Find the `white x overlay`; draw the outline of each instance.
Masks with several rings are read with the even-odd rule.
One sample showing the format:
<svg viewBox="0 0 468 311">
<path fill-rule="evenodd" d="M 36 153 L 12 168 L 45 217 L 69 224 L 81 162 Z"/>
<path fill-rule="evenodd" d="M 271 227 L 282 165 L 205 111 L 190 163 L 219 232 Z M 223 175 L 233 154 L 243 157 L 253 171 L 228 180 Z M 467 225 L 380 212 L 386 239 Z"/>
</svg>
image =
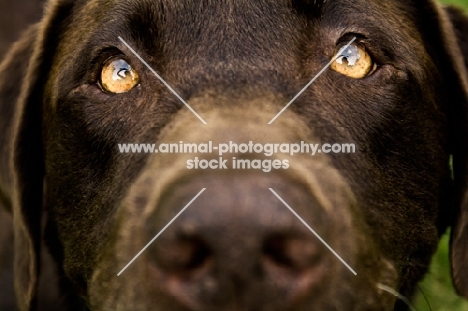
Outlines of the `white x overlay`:
<svg viewBox="0 0 468 311">
<path fill-rule="evenodd" d="M 176 91 L 143 59 L 125 40 L 118 36 L 118 39 L 143 63 L 167 88 L 205 125 L 208 124 L 200 116 Z M 330 251 L 336 257 L 355 275 L 357 274 L 350 266 L 347 262 L 343 260 L 341 256 L 314 230 L 271 188 L 268 189 L 295 215 Z M 268 124 L 270 125 L 317 79 L 336 59 L 340 57 L 343 52 L 356 40 L 355 36 L 351 41 L 342 48 L 339 51 L 321 71 L 296 95 L 272 120 Z M 173 217 L 166 226 L 149 242 L 145 245 L 139 253 L 135 255 L 131 261 L 116 275 L 119 276 L 156 240 L 193 202 L 207 189 L 203 188 L 177 215 Z"/>
</svg>

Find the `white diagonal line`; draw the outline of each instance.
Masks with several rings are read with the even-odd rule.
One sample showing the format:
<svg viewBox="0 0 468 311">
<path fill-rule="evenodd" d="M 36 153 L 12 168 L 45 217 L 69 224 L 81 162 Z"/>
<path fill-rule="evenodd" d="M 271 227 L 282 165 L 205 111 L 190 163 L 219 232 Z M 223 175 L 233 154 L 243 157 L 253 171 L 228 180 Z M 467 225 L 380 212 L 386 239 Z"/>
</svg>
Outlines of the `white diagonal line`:
<svg viewBox="0 0 468 311">
<path fill-rule="evenodd" d="M 378 288 L 391 294 L 402 301 L 408 306 L 411 311 L 417 311 L 408 299 L 409 298 L 407 298 L 396 291 L 392 288 L 386 285 L 379 283 L 377 283 L 377 288 Z"/>
<path fill-rule="evenodd" d="M 190 205 L 207 189 L 203 188 L 180 212 L 175 216 L 172 219 L 152 240 L 146 244 L 140 252 L 136 255 L 135 254 L 134 258 L 116 275 L 119 276 L 138 258 L 155 240 L 173 223 Z"/>
<path fill-rule="evenodd" d="M 119 36 L 118 35 L 119 40 L 141 61 L 165 86 L 187 107 L 193 114 L 195 114 L 202 123 L 206 125 L 207 124 L 203 119 L 175 90 L 150 66 L 126 41 Z"/>
<path fill-rule="evenodd" d="M 341 56 L 345 49 L 349 47 L 356 39 L 356 37 L 354 37 L 350 42 L 341 49 L 339 51 L 323 69 L 305 86 L 288 104 L 268 123 L 270 125 L 288 108 L 305 90 L 323 73 L 337 58 Z"/>
<path fill-rule="evenodd" d="M 282 198 L 271 188 L 268 189 L 288 208 L 305 226 L 323 243 L 340 261 L 355 275 L 357 275 L 357 274 L 340 256 L 334 251 L 332 247 L 327 244 L 321 237 L 318 233 L 317 233 L 299 216 Z"/>
</svg>

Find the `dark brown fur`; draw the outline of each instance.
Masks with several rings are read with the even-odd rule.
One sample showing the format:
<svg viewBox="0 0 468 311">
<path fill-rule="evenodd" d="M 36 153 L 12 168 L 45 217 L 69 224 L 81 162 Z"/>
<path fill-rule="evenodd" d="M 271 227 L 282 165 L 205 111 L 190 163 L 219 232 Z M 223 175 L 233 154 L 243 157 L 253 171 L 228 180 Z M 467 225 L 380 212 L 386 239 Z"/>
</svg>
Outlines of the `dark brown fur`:
<svg viewBox="0 0 468 311">
<path fill-rule="evenodd" d="M 440 237 L 450 225 L 454 227 L 451 248 L 454 283 L 458 293 L 468 298 L 467 198 L 468 142 L 467 18 L 455 9 L 446 10 L 429 1 L 345 1 L 270 0 L 210 1 L 133 0 L 129 2 L 50 0 L 42 22 L 33 26 L 11 50 L 0 67 L 0 203 L 14 216 L 1 212 L 0 242 L 14 235 L 14 275 L 18 309 L 26 311 L 34 308 L 101 311 L 114 310 L 339 310 L 406 310 L 407 306 L 376 286 L 384 284 L 409 297 L 423 276 Z M 294 142 L 300 139 L 319 142 L 355 142 L 358 154 L 291 158 L 294 170 L 266 175 L 255 172 L 190 172 L 184 169 L 185 156 L 120 155 L 116 144 L 129 142 L 214 141 L 244 140 Z M 271 126 L 265 125 L 333 56 L 338 42 L 348 41 L 355 35 L 380 66 L 375 73 L 358 81 L 328 70 Z M 316 268 L 300 269 L 290 263 L 271 262 L 263 257 L 283 255 L 282 251 L 265 251 L 264 244 L 274 231 L 300 237 L 302 248 L 316 246 L 320 254 Z M 110 56 L 123 54 L 140 74 L 140 85 L 126 94 L 104 93 L 97 84 L 102 63 Z M 313 227 L 317 228 L 358 273 L 356 277 L 335 259 L 268 191 L 269 186 L 275 188 Z M 203 187 L 209 188 L 153 246 L 120 277 L 115 274 Z M 124 38 L 209 123 L 205 127 L 122 45 L 117 36 Z M 208 249 L 198 270 L 176 265 L 187 249 L 177 247 L 181 236 L 194 221 L 197 240 L 190 240 L 190 247 Z M 0 249 L 0 273 L 10 273 L 12 261 L 7 251 Z M 13 303 L 0 295 L 0 306 L 11 307 Z M 453 154 L 454 180 L 448 163 Z M 306 255 L 296 250 L 296 258 Z M 8 287 L 7 277 L 0 284 Z"/>
</svg>

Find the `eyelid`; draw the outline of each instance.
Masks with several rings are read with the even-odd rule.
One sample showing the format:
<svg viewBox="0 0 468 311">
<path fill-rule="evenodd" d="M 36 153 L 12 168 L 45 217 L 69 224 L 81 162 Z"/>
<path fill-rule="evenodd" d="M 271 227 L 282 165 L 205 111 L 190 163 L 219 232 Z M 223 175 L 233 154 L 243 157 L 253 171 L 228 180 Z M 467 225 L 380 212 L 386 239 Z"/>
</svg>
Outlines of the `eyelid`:
<svg viewBox="0 0 468 311">
<path fill-rule="evenodd" d="M 348 33 L 347 33 L 341 36 L 336 42 L 335 46 L 339 48 L 335 52 L 335 53 L 341 48 L 348 44 L 353 38 L 357 38 L 351 43 L 357 45 L 365 49 L 373 59 L 377 61 L 377 57 L 374 57 L 376 53 L 374 45 L 369 38 L 365 35 L 359 33 L 354 32 Z"/>
</svg>

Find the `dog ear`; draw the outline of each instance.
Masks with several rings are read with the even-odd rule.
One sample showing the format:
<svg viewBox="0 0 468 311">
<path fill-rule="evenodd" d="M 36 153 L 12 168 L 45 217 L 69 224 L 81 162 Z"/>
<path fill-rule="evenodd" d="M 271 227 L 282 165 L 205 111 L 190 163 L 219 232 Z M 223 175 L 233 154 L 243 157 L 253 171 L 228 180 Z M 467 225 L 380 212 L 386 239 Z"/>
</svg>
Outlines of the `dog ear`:
<svg viewBox="0 0 468 311">
<path fill-rule="evenodd" d="M 72 1 L 65 2 L 58 0 L 48 2 L 43 21 L 31 27 L 15 45 L 6 57 L 0 68 L 0 111 L 2 112 L 0 130 L 0 165 L 3 175 L 0 179 L 0 192 L 11 193 L 11 197 L 6 197 L 6 201 L 13 213 L 14 235 L 14 280 L 18 306 L 19 310 L 27 311 L 36 309 L 36 295 L 40 264 L 41 234 L 41 221 L 42 215 L 44 167 L 42 136 L 42 125 L 43 97 L 44 87 L 47 77 L 45 73 L 49 72 L 60 31 L 62 19 L 71 9 Z M 12 188 L 4 184 L 13 184 Z"/>
<path fill-rule="evenodd" d="M 454 213 L 451 221 L 452 229 L 450 256 L 452 271 L 453 283 L 458 294 L 468 298 L 468 77 L 467 73 L 468 63 L 468 17 L 459 9 L 452 7 L 443 8 L 437 5 L 439 24 L 441 34 L 442 46 L 445 50 L 447 56 L 444 70 L 449 71 L 448 76 L 444 77 L 447 82 L 450 96 L 449 118 L 450 142 L 451 151 L 453 158 L 454 198 Z"/>
<path fill-rule="evenodd" d="M 28 61 L 34 49 L 34 39 L 37 33 L 37 27 L 32 27 L 14 47 L 7 56 L 0 69 L 0 108 L 2 112 L 0 130 L 2 145 L 0 154 L 3 183 L 11 186 L 2 192 L 11 195 L 6 197 L 7 207 L 13 210 L 15 254 L 15 287 L 18 294 L 18 302 L 21 302 L 21 310 L 26 310 L 29 306 L 34 295 L 34 284 L 36 283 L 38 262 L 37 258 L 40 227 L 32 219 L 40 217 L 41 203 L 42 197 L 38 190 L 42 188 L 42 181 L 38 181 L 38 176 L 42 176 L 41 163 L 42 152 L 32 140 L 23 145 L 18 141 L 27 141 L 25 135 L 29 128 L 20 129 L 24 125 L 34 127 L 34 124 L 25 124 L 23 118 L 27 116 L 21 112 L 25 109 L 24 102 L 20 100 L 23 85 L 29 65 Z M 31 161 L 28 165 L 17 170 L 15 168 L 25 163 L 19 158 L 26 152 L 32 152 L 35 156 L 31 157 Z M 35 169 L 35 174 L 31 175 L 30 179 L 25 176 L 31 173 L 31 169 Z"/>
</svg>

